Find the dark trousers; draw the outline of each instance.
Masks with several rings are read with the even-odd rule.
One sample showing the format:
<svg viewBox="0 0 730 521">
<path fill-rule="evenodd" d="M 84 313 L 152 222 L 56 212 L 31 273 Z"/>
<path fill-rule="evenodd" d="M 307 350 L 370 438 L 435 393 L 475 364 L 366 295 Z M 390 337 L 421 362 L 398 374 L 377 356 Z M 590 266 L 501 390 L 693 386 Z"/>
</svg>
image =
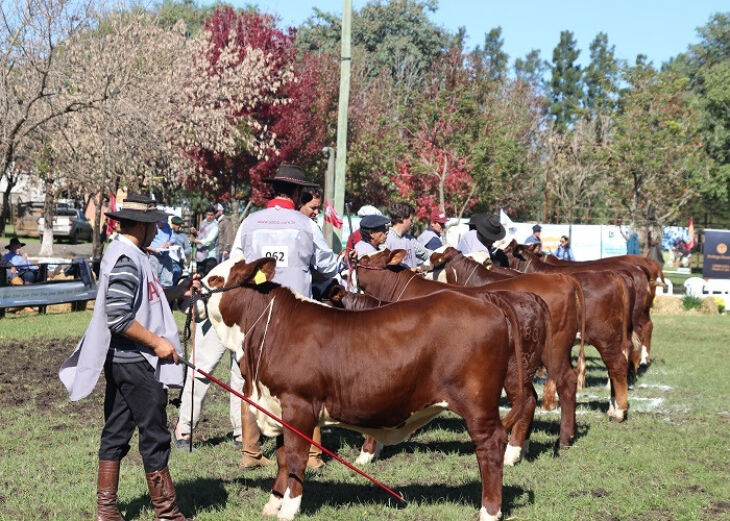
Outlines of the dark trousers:
<svg viewBox="0 0 730 521">
<path fill-rule="evenodd" d="M 217 265 L 217 260 L 214 258 L 209 258 L 205 260 L 197 263 L 197 271 L 202 278 Z"/>
<path fill-rule="evenodd" d="M 102 432 L 98 459 L 120 461 L 130 449 L 129 442 L 134 432 L 135 427 L 139 427 L 139 448 L 146 473 L 165 469 L 169 461 L 171 437 L 168 429 L 166 416 L 167 392 L 154 377 L 154 368 L 146 361 L 131 363 L 114 363 L 107 361 L 104 368 L 107 383 L 104 403 L 105 425 Z"/>
</svg>

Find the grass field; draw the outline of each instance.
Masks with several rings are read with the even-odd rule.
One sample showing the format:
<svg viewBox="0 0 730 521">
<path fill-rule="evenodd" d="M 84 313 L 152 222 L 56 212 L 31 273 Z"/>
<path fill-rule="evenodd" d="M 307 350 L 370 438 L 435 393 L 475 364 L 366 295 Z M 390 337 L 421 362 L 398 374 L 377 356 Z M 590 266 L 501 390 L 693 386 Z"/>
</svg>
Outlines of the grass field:
<svg viewBox="0 0 730 521">
<path fill-rule="evenodd" d="M 629 421 L 618 425 L 608 422 L 605 373 L 595 351 L 589 347 L 588 388 L 579 395 L 578 436 L 573 447 L 555 454 L 559 413 L 538 411 L 528 460 L 504 471 L 504 518 L 518 520 L 672 521 L 730 519 L 730 362 L 728 340 L 730 317 L 686 317 L 655 317 L 653 366 L 631 389 Z M 90 312 L 42 317 L 0 319 L 0 383 L 0 521 L 91 520 L 95 509 L 96 454 L 102 423 L 102 380 L 91 398 L 71 404 L 56 375 L 60 362 L 71 352 L 90 317 Z M 307 474 L 301 520 L 475 520 L 480 504 L 480 480 L 473 449 L 460 418 L 447 414 L 418 432 L 408 443 L 384 449 L 383 459 L 369 466 L 367 471 L 408 497 L 408 505 L 398 505 L 370 483 L 333 461 L 318 474 Z M 273 481 L 274 469 L 241 472 L 236 465 L 239 457 L 231 442 L 226 397 L 223 391 L 212 387 L 196 437 L 196 453 L 173 451 L 170 464 L 183 511 L 201 521 L 258 520 Z M 153 520 L 135 437 L 130 453 L 122 463 L 120 505 L 128 520 Z M 323 443 L 351 461 L 357 456 L 361 436 L 344 431 L 324 429 Z M 177 419 L 177 410 L 170 404 L 168 411 L 171 428 Z M 225 380 L 227 372 L 223 363 L 216 374 Z M 264 452 L 272 450 L 272 441 L 267 441 Z"/>
</svg>

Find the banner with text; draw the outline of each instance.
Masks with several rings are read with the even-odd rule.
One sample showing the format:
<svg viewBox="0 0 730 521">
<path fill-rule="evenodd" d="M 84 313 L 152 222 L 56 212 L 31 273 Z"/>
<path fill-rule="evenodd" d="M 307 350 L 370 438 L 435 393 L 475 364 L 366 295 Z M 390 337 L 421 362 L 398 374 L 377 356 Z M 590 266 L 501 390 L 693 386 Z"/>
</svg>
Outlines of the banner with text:
<svg viewBox="0 0 730 521">
<path fill-rule="evenodd" d="M 704 248 L 703 278 L 730 279 L 730 230 L 715 230 L 705 229 L 704 234 L 705 239 Z"/>
</svg>

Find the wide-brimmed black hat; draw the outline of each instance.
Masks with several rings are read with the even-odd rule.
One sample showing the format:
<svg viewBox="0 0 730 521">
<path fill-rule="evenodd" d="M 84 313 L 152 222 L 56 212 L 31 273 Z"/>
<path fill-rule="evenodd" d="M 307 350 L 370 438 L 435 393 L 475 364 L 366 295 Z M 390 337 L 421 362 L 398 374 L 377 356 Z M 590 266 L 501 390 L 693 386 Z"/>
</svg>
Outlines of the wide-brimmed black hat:
<svg viewBox="0 0 730 521">
<path fill-rule="evenodd" d="M 373 229 L 386 226 L 386 225 L 390 224 L 390 220 L 382 215 L 367 215 L 361 219 L 360 224 L 360 228 L 367 229 Z"/>
<path fill-rule="evenodd" d="M 105 215 L 113 219 L 149 223 L 167 221 L 168 214 L 158 209 L 154 200 L 146 196 L 135 194 L 129 194 L 121 203 L 122 209 L 114 212 L 105 212 Z"/>
<path fill-rule="evenodd" d="M 16 237 L 12 237 L 8 245 L 4 247 L 9 250 L 16 246 L 21 247 L 23 247 L 27 244 L 22 242 Z"/>
<path fill-rule="evenodd" d="M 506 231 L 503 225 L 501 224 L 498 216 L 484 213 L 485 214 L 478 214 L 471 217 L 470 224 L 473 224 L 476 228 L 478 234 L 491 241 L 496 241 L 501 239 L 506 236 Z"/>
<path fill-rule="evenodd" d="M 316 187 L 320 186 L 315 183 L 308 181 L 304 172 L 299 166 L 285 163 L 280 165 L 274 177 L 268 178 L 264 178 L 263 181 L 271 183 L 274 182 L 284 182 L 306 187 Z"/>
</svg>

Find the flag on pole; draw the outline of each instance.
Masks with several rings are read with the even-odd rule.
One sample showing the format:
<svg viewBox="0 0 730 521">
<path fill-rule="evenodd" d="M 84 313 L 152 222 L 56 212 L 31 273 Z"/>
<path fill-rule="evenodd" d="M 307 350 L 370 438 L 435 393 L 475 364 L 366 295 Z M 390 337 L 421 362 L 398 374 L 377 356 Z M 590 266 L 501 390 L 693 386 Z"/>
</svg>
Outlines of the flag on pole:
<svg viewBox="0 0 730 521">
<path fill-rule="evenodd" d="M 343 224 L 343 220 L 338 216 L 334 208 L 329 200 L 325 200 L 325 211 L 324 220 L 329 223 L 335 228 L 342 229 Z"/>
<path fill-rule="evenodd" d="M 696 243 L 695 238 L 694 226 L 693 222 L 693 218 L 692 215 L 689 219 L 688 232 L 689 237 L 687 242 L 687 246 L 688 250 L 692 250 Z"/>
</svg>

